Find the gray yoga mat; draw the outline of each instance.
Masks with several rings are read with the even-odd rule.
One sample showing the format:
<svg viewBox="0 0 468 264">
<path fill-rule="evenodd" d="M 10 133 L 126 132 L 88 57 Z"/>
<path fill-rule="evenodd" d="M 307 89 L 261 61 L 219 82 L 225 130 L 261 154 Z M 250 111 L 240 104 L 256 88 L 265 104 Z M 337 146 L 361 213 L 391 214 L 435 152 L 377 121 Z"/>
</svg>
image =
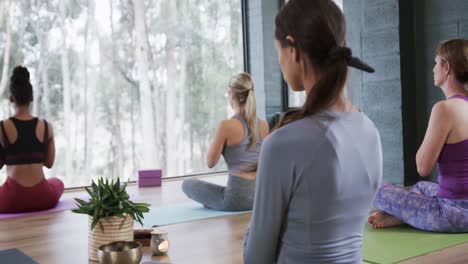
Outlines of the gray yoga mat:
<svg viewBox="0 0 468 264">
<path fill-rule="evenodd" d="M 35 261 L 30 257 L 24 254 L 24 253 L 17 249 L 13 248 L 13 249 L 0 250 L 0 263 L 3 264 L 39 264 Z"/>
</svg>

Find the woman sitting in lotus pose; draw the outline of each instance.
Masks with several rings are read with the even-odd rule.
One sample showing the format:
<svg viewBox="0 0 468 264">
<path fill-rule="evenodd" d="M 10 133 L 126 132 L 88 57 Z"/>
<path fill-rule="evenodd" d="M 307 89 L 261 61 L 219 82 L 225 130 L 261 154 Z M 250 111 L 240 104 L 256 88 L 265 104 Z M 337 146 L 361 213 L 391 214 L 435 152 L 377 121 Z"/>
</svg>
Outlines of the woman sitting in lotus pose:
<svg viewBox="0 0 468 264">
<path fill-rule="evenodd" d="M 43 170 L 43 165 L 51 169 L 55 158 L 55 147 L 52 126 L 47 122 L 32 115 L 29 106 L 33 99 L 33 92 L 29 77 L 29 72 L 25 67 L 19 66 L 14 69 L 10 82 L 10 100 L 14 105 L 14 115 L 8 119 L 0 122 L 0 168 L 7 164 L 7 178 L 5 182 L 0 188 L 0 213 L 17 213 L 44 210 L 55 207 L 64 191 L 64 186 L 61 180 L 56 178 L 46 179 Z"/>
<path fill-rule="evenodd" d="M 243 211 L 252 209 L 255 186 L 256 168 L 259 153 L 263 140 L 268 134 L 268 125 L 266 121 L 259 119 L 256 115 L 256 105 L 253 82 L 249 74 L 245 73 L 241 73 L 232 77 L 228 86 L 229 101 L 235 112 L 233 117 L 220 123 L 215 136 L 208 153 L 207 159 L 208 167 L 211 168 L 215 166 L 218 161 L 221 154 L 223 155 L 228 167 L 229 178 L 226 187 L 196 179 L 190 179 L 183 182 L 182 188 L 185 194 L 190 198 L 204 205 L 205 207 L 217 210 L 230 211 Z"/>
<path fill-rule="evenodd" d="M 379 211 L 375 212 L 369 216 L 368 221 L 374 228 L 390 227 L 405 223 L 419 229 L 438 232 L 468 232 L 468 41 L 464 39 L 455 39 L 443 43 L 437 48 L 434 70 L 434 84 L 442 89 L 446 99 L 437 103 L 433 107 L 425 137 L 416 155 L 417 170 L 422 177 L 429 175 L 437 163 L 439 175 L 438 184 L 427 181 L 419 182 L 408 190 L 389 184 L 380 188 L 373 204 Z"/>
</svg>

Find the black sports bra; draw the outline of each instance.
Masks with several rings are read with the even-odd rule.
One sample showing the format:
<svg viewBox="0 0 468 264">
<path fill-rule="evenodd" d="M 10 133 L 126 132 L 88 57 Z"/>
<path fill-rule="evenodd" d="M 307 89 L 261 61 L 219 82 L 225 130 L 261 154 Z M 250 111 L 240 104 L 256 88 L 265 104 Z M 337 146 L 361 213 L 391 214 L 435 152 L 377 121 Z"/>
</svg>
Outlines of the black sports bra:
<svg viewBox="0 0 468 264">
<path fill-rule="evenodd" d="M 30 164 L 37 163 L 44 163 L 45 159 L 46 145 L 48 141 L 48 124 L 44 119 L 44 135 L 43 142 L 41 142 L 37 139 L 36 132 L 36 127 L 38 122 L 38 118 L 34 118 L 30 120 L 20 120 L 12 117 L 10 118 L 17 130 L 17 140 L 13 143 L 9 142 L 4 126 L 3 121 L 0 122 L 4 140 L 4 145 L 1 150 L 2 157 L 6 165 Z"/>
</svg>

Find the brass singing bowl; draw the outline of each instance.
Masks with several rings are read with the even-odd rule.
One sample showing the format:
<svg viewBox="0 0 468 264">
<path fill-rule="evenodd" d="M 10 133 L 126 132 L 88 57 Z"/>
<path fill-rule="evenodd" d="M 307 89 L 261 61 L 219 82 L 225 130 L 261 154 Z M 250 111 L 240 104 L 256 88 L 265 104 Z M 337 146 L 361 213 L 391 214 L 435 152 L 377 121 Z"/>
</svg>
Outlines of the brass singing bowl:
<svg viewBox="0 0 468 264">
<path fill-rule="evenodd" d="M 100 246 L 97 253 L 99 263 L 104 264 L 139 264 L 142 258 L 142 247 L 141 243 L 133 241 L 118 241 L 114 242 Z"/>
</svg>

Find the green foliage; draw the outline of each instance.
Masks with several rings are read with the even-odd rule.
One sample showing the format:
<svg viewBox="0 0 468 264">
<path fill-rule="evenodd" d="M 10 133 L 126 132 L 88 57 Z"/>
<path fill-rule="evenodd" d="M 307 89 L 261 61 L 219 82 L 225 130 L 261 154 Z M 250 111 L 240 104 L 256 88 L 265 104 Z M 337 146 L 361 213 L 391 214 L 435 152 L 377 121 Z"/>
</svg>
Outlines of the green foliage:
<svg viewBox="0 0 468 264">
<path fill-rule="evenodd" d="M 100 178 L 97 185 L 93 180 L 91 187 L 87 187 L 85 188 L 91 198 L 88 202 L 75 198 L 78 208 L 71 210 L 75 213 L 91 215 L 93 219 L 91 226 L 92 230 L 101 219 L 114 216 L 124 218 L 126 213 L 131 216 L 136 221 L 138 221 L 141 225 L 143 217 L 144 219 L 143 213 L 149 212 L 149 204 L 145 203 L 135 203 L 129 200 L 129 196 L 126 190 L 127 183 L 120 186 L 120 180 L 110 182 L 106 179 Z"/>
<path fill-rule="evenodd" d="M 140 140 L 141 113 L 148 111 L 153 112 L 156 142 L 160 151 L 157 160 L 163 170 L 175 172 L 166 176 L 207 172 L 204 163 L 205 155 L 220 120 L 227 118 L 227 83 L 232 75 L 242 70 L 242 20 L 240 0 L 144 0 L 148 50 L 148 74 L 152 92 L 152 107 L 140 105 L 139 72 L 140 62 L 136 60 L 135 51 L 141 44 L 136 42 L 135 33 L 134 8 L 132 0 L 112 0 L 112 24 L 110 2 L 94 0 L 52 0 L 46 1 L 10 0 L 10 11 L 4 10 L 2 27 L 0 31 L 0 60 L 3 56 L 7 34 L 6 17 L 10 17 L 12 38 L 8 79 L 14 66 L 22 64 L 30 69 L 36 109 L 35 115 L 46 118 L 53 124 L 57 149 L 73 158 L 72 166 L 68 166 L 66 155 L 58 155 L 54 168 L 62 176 L 67 187 L 89 184 L 87 175 L 113 175 L 114 169 L 125 175 L 133 175 L 140 164 L 145 144 Z M 184 127 L 176 133 L 167 132 L 166 127 L 176 120 L 167 120 L 166 112 L 173 106 L 167 105 L 169 89 L 177 91 L 174 99 L 177 104 L 175 117 Z M 68 70 L 70 82 L 70 111 L 64 111 L 63 73 Z M 169 161 L 169 153 L 185 149 L 185 145 L 190 147 L 183 159 L 183 167 Z M 0 98 L 0 114 L 5 117 L 10 114 L 11 107 L 6 99 L 9 94 L 7 89 Z M 62 65 L 62 53 L 68 54 L 68 65 Z M 177 146 L 173 147 L 166 144 L 172 138 L 176 139 Z M 60 10 L 62 2 L 67 10 L 63 18 Z M 117 150 L 120 142 L 129 147 Z M 95 17 L 94 13 L 105 15 Z M 0 74 L 3 65 L 0 61 Z"/>
</svg>

